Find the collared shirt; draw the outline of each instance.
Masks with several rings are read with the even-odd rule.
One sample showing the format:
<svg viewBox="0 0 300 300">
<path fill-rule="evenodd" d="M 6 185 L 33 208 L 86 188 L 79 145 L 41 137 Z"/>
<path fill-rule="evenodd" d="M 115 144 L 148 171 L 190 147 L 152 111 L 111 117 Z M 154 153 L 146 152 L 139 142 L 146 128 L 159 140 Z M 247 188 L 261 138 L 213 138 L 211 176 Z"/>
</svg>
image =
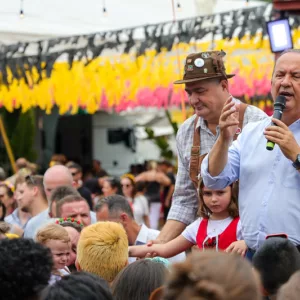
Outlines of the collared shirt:
<svg viewBox="0 0 300 300">
<path fill-rule="evenodd" d="M 23 226 L 22 223 L 19 217 L 18 212 L 18 208 L 14 210 L 11 214 L 6 217 L 5 217 L 4 221 L 12 225 L 16 225 L 20 227 L 22 229 L 24 229 L 26 226 L 29 220 L 29 218 L 27 221 Z"/>
<path fill-rule="evenodd" d="M 267 235 L 272 234 L 285 233 L 294 244 L 300 245 L 300 173 L 292 166 L 292 162 L 283 155 L 278 145 L 275 145 L 273 152 L 266 150 L 266 139 L 263 133 L 265 128 L 272 124 L 269 118 L 260 122 L 249 124 L 244 128 L 243 132 L 231 146 L 228 153 L 228 162 L 223 171 L 217 177 L 211 177 L 208 171 L 208 163 L 209 155 L 203 160 L 201 171 L 205 185 L 209 188 L 218 189 L 222 189 L 239 178 L 239 207 L 243 236 L 246 243 L 249 247 L 255 250 L 260 246 L 265 239 Z M 289 126 L 289 128 L 300 145 L 300 119 Z"/>
<path fill-rule="evenodd" d="M 160 232 L 160 231 L 153 229 L 148 228 L 146 225 L 142 224 L 141 228 L 136 239 L 135 244 L 136 245 L 143 245 L 147 244 L 148 241 L 156 239 Z M 168 259 L 171 263 L 173 263 L 185 261 L 186 256 L 184 252 L 181 253 Z M 131 263 L 135 261 L 137 259 L 133 257 L 129 257 L 129 263 Z"/>
<path fill-rule="evenodd" d="M 197 115 L 193 115 L 182 124 L 178 131 L 176 139 L 177 144 L 178 164 L 178 169 L 174 192 L 172 200 L 172 205 L 167 219 L 175 220 L 184 223 L 187 225 L 191 223 L 196 219 L 198 207 L 198 201 L 197 192 L 189 176 L 191 148 L 193 144 L 194 126 L 194 121 Z M 219 136 L 219 129 L 217 126 L 216 137 L 208 128 L 203 118 L 200 117 L 196 127 L 200 131 L 201 143 L 200 155 L 208 153 Z M 266 118 L 267 116 L 263 111 L 253 106 L 248 106 L 244 115 L 243 127 L 250 122 L 255 122 Z M 235 101 L 239 101 L 236 98 Z"/>
</svg>

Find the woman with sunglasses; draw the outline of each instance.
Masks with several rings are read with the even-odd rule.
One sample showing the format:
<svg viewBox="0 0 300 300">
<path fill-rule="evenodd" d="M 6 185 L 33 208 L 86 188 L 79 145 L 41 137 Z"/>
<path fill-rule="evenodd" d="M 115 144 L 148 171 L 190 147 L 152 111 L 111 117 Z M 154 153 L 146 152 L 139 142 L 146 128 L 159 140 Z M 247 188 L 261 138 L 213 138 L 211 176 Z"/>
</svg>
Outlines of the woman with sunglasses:
<svg viewBox="0 0 300 300">
<path fill-rule="evenodd" d="M 125 175 L 121 176 L 121 182 L 122 192 L 126 199 L 132 204 L 136 193 L 135 186 L 135 180 L 133 175 L 131 174 L 123 174 Z"/>
<path fill-rule="evenodd" d="M 135 177 L 131 174 L 124 174 L 121 178 L 121 183 L 123 195 L 124 195 L 132 206 L 133 211 L 135 220 L 138 224 L 144 224 L 148 227 L 150 226 L 149 215 L 149 206 L 148 201 L 144 194 L 146 190 L 146 186 L 145 182 L 135 182 Z"/>
</svg>

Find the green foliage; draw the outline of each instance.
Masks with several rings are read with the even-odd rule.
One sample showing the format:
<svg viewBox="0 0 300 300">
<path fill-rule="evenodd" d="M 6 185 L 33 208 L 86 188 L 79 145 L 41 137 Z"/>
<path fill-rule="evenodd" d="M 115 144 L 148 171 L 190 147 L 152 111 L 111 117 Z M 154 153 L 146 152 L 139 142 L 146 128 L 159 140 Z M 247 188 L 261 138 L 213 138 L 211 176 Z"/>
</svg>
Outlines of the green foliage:
<svg viewBox="0 0 300 300">
<path fill-rule="evenodd" d="M 147 127 L 149 128 L 145 128 L 145 130 L 148 136 L 148 139 L 151 139 L 157 146 L 160 150 L 160 156 L 165 159 L 170 161 L 174 159 L 175 158 L 174 154 L 169 145 L 167 137 L 163 136 L 156 137 L 154 136 L 154 132 L 151 128 Z M 178 126 L 177 123 L 173 122 L 171 118 L 170 114 L 168 110 L 165 111 L 168 120 L 174 131 L 174 135 L 176 136 L 178 130 Z"/>
<path fill-rule="evenodd" d="M 145 128 L 145 130 L 148 135 L 148 139 L 149 139 L 153 140 L 160 150 L 160 156 L 168 160 L 172 160 L 174 155 L 172 150 L 171 149 L 166 137 L 164 136 L 155 137 L 154 134 L 153 130 L 150 128 Z"/>
<path fill-rule="evenodd" d="M 16 158 L 20 157 L 24 157 L 30 161 L 35 161 L 37 158 L 37 154 L 34 149 L 35 131 L 35 120 L 34 111 L 31 109 L 25 113 L 21 113 L 19 116 L 18 122 L 16 127 L 12 134 L 11 140 L 11 144 L 14 154 Z"/>
<path fill-rule="evenodd" d="M 172 121 L 171 116 L 168 110 L 165 110 L 166 117 L 167 117 L 170 124 L 173 128 L 175 137 L 176 137 L 178 130 L 178 125 L 177 123 Z"/>
<path fill-rule="evenodd" d="M 26 111 L 28 112 L 23 113 L 19 110 L 15 110 L 14 112 L 10 113 L 3 109 L 2 109 L 0 113 L 2 114 L 7 135 L 10 142 L 13 153 L 16 159 L 19 157 L 24 157 L 30 161 L 35 161 L 37 157 L 37 153 L 34 149 L 35 131 L 35 117 L 33 109 Z M 7 154 L 5 158 L 3 155 L 5 150 L 2 149 L 1 154 L 1 160 L 8 161 Z"/>
</svg>

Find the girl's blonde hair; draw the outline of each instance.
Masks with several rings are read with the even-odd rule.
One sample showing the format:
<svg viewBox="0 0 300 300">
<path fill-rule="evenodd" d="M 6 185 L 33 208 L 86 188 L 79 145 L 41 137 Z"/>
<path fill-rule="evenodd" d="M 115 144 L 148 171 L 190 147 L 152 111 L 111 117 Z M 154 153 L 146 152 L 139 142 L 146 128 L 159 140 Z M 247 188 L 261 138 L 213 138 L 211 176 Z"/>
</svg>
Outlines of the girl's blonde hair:
<svg viewBox="0 0 300 300">
<path fill-rule="evenodd" d="M 236 182 L 230 185 L 231 189 L 231 200 L 229 205 L 228 208 L 229 215 L 233 218 L 234 218 L 239 216 L 238 207 L 238 182 Z M 203 192 L 204 184 L 202 179 L 200 179 L 198 188 L 199 202 L 199 206 L 198 215 L 203 218 L 208 219 L 211 214 L 211 212 L 207 206 L 205 204 L 203 197 Z"/>
<path fill-rule="evenodd" d="M 60 225 L 56 224 L 52 223 L 54 224 L 49 224 L 44 227 L 38 231 L 36 237 L 36 241 L 44 245 L 50 240 L 58 240 L 63 242 L 68 243 L 70 242 L 70 238 L 67 231 L 66 232 L 65 228 Z"/>
</svg>

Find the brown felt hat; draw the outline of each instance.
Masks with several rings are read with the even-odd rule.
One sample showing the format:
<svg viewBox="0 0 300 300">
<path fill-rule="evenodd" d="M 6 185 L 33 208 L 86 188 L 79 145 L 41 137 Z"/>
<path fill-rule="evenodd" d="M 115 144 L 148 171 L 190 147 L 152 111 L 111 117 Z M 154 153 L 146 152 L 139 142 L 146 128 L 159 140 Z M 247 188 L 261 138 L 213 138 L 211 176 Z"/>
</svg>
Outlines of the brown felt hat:
<svg viewBox="0 0 300 300">
<path fill-rule="evenodd" d="M 222 78 L 227 79 L 232 78 L 235 74 L 226 74 L 226 70 L 224 65 L 223 58 L 226 54 L 223 50 L 221 51 L 210 51 L 191 54 L 187 56 L 184 69 L 184 75 L 182 80 L 178 80 L 173 83 L 176 84 L 180 84 L 194 82 L 208 79 L 217 78 Z"/>
</svg>

